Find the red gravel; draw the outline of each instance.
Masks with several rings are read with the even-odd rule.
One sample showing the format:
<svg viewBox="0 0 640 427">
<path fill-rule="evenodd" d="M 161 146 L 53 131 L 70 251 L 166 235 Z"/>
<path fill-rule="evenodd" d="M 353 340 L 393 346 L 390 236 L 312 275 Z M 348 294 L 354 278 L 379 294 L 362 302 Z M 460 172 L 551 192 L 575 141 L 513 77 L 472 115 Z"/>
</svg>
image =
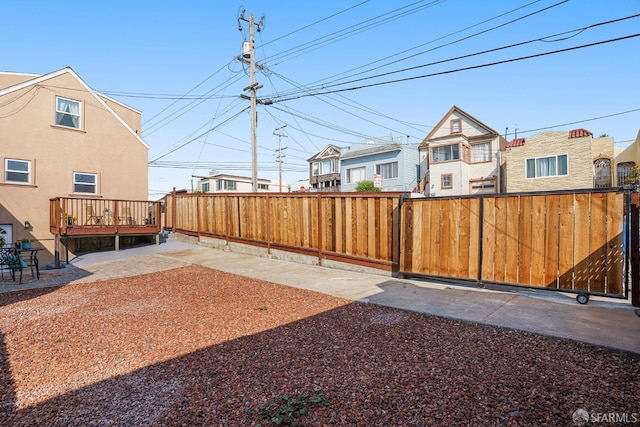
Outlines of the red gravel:
<svg viewBox="0 0 640 427">
<path fill-rule="evenodd" d="M 191 266 L 137 277 L 0 294 L 0 425 L 85 426 L 221 425 L 250 426 L 259 423 L 257 405 L 284 394 L 323 396 L 326 403 L 308 406 L 309 414 L 297 420 L 302 425 L 412 426 L 435 425 L 573 425 L 572 413 L 580 407 L 592 413 L 637 414 L 640 422 L 640 361 L 590 345 L 360 303 L 237 276 L 197 266 Z"/>
</svg>

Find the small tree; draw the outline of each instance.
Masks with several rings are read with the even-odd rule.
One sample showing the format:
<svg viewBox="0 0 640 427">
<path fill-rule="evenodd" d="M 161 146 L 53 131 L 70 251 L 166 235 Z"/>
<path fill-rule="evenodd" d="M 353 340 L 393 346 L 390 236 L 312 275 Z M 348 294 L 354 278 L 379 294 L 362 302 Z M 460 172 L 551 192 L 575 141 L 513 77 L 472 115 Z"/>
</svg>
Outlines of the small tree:
<svg viewBox="0 0 640 427">
<path fill-rule="evenodd" d="M 357 183 L 356 190 L 354 191 L 359 192 L 380 192 L 381 190 L 380 188 L 376 187 L 375 186 L 373 181 L 369 181 L 365 180 Z"/>
<path fill-rule="evenodd" d="M 627 184 L 636 184 L 640 182 L 640 168 L 637 166 L 633 166 L 630 171 L 628 177 L 627 176 L 624 183 Z"/>
</svg>

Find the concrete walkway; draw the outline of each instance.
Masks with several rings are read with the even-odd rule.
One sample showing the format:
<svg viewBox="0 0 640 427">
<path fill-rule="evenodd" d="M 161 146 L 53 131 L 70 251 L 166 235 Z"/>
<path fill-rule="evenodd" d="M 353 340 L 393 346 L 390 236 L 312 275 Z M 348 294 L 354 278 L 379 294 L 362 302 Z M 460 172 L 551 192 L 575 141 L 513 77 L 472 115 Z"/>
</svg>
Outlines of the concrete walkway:
<svg viewBox="0 0 640 427">
<path fill-rule="evenodd" d="M 71 260 L 71 267 L 59 270 L 42 271 L 41 280 L 18 285 L 6 280 L 0 283 L 0 291 L 54 286 L 136 275 L 196 264 L 235 274 L 358 301 L 384 305 L 444 317 L 508 328 L 523 330 L 555 337 L 571 339 L 640 355 L 640 316 L 627 300 L 592 297 L 587 305 L 577 304 L 574 294 L 523 289 L 505 290 L 492 290 L 441 284 L 420 280 L 401 280 L 382 275 L 346 271 L 277 260 L 234 252 L 212 249 L 177 241 L 170 237 L 164 244 L 87 254 Z"/>
</svg>

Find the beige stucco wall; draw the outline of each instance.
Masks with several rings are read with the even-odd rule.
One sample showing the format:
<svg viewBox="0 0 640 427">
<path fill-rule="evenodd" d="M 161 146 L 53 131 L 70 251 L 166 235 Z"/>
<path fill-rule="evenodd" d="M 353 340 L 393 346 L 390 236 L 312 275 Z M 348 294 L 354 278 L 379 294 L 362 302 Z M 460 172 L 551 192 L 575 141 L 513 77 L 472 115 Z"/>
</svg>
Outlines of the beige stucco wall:
<svg viewBox="0 0 640 427">
<path fill-rule="evenodd" d="M 47 253 L 39 255 L 41 262 L 50 262 L 53 258 L 53 236 L 49 231 L 49 199 L 56 197 L 83 197 L 132 200 L 148 200 L 147 146 L 137 138 L 71 74 L 66 73 L 44 81 L 37 88 L 29 87 L 0 97 L 0 153 L 2 174 L 0 178 L 0 224 L 13 224 L 13 241 L 24 237 L 38 240 L 47 249 Z M 54 125 L 56 95 L 82 102 L 82 130 L 70 129 Z M 5 158 L 19 159 L 31 161 L 32 182 L 28 185 L 5 183 Z M 73 171 L 98 174 L 98 195 L 74 194 L 72 184 Z M 34 226 L 31 230 L 25 229 L 23 225 L 26 219 Z M 17 98 L 26 92 L 25 96 Z"/>
<path fill-rule="evenodd" d="M 32 74 L 18 73 L 0 72 L 0 90 L 29 80 L 39 76 Z"/>
<path fill-rule="evenodd" d="M 507 192 L 543 191 L 573 189 L 593 188 L 594 170 L 593 160 L 601 156 L 613 159 L 613 139 L 609 137 L 595 139 L 589 136 L 578 138 L 568 138 L 568 132 L 546 132 L 525 139 L 525 145 L 517 147 L 507 148 L 505 152 L 507 181 Z M 526 179 L 526 159 L 556 155 L 568 154 L 568 176 L 536 178 Z"/>
</svg>

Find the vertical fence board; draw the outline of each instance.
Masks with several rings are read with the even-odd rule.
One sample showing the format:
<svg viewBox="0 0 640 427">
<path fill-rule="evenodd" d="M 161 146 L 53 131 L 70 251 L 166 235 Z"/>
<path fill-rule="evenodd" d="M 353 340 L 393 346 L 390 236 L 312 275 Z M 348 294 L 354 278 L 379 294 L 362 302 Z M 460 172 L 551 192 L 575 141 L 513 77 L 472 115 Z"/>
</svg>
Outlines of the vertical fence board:
<svg viewBox="0 0 640 427">
<path fill-rule="evenodd" d="M 507 198 L 501 197 L 495 199 L 495 231 L 494 280 L 498 282 L 505 282 L 505 277 L 507 241 Z"/>
<path fill-rule="evenodd" d="M 450 231 L 449 235 L 450 241 L 448 259 L 449 257 L 449 274 L 453 277 L 459 277 L 460 263 L 460 242 L 459 238 L 460 226 L 460 199 L 451 199 L 450 208 Z"/>
<path fill-rule="evenodd" d="M 575 194 L 566 194 L 560 196 L 560 207 L 559 254 L 559 270 L 558 287 L 561 289 L 574 289 L 574 267 L 575 241 L 574 237 L 575 231 Z"/>
<path fill-rule="evenodd" d="M 519 221 L 518 221 L 520 205 L 520 199 L 517 195 L 506 199 L 506 215 L 509 217 L 506 220 L 506 239 L 505 243 L 506 247 L 505 260 L 505 282 L 510 283 L 517 283 L 518 278 L 519 256 Z"/>
<path fill-rule="evenodd" d="M 624 193 L 608 193 L 607 212 L 607 234 L 608 246 L 606 271 L 607 285 L 606 292 L 616 294 L 623 295 L 623 268 L 624 264 L 623 241 L 623 229 L 624 223 L 623 219 L 624 211 Z"/>
<path fill-rule="evenodd" d="M 470 205 L 471 199 L 460 199 L 459 214 L 459 231 L 458 235 L 459 245 L 459 255 L 460 259 L 458 265 L 458 274 L 460 278 L 467 279 L 471 278 L 469 274 L 470 245 Z"/>
<path fill-rule="evenodd" d="M 546 197 L 542 195 L 537 195 L 532 197 L 532 206 L 531 219 L 532 223 L 531 232 L 531 279 L 530 284 L 534 286 L 544 286 L 545 249 L 545 232 L 546 210 Z"/>
<path fill-rule="evenodd" d="M 440 249 L 440 235 L 441 213 L 441 200 L 434 200 L 430 201 L 431 205 L 431 220 L 428 237 L 430 243 L 429 268 L 430 274 L 435 275 L 440 275 L 440 268 L 439 266 L 441 254 Z"/>
<path fill-rule="evenodd" d="M 531 261 L 532 251 L 531 222 L 532 196 L 520 196 L 520 208 L 519 223 L 518 276 L 517 283 L 525 285 L 529 285 L 531 282 Z"/>
<path fill-rule="evenodd" d="M 438 274 L 444 276 L 449 276 L 449 261 L 448 257 L 450 242 L 450 199 L 445 199 L 440 202 L 440 213 L 441 217 L 440 222 L 439 255 L 438 270 Z"/>
<path fill-rule="evenodd" d="M 605 293 L 605 285 L 607 254 L 607 217 L 606 213 L 607 205 L 607 195 L 604 193 L 595 193 L 591 195 L 590 221 L 589 252 L 590 252 L 588 261 L 589 265 L 588 275 L 589 279 L 589 291 L 594 292 Z"/>
<path fill-rule="evenodd" d="M 376 222 L 375 198 L 366 198 L 367 220 L 366 222 L 367 226 L 364 230 L 366 234 L 367 244 L 367 249 L 366 256 L 369 258 L 375 258 L 376 248 L 377 247 L 376 242 L 378 240 Z"/>
<path fill-rule="evenodd" d="M 496 197 L 484 197 L 482 202 L 483 204 L 483 215 L 482 234 L 483 232 L 482 244 L 484 248 L 482 258 L 482 280 L 494 281 L 494 265 L 496 240 L 495 211 Z"/>
<path fill-rule="evenodd" d="M 424 272 L 422 250 L 422 246 L 420 243 L 420 238 L 424 233 L 422 223 L 423 225 L 423 209 L 425 205 L 424 203 L 418 203 L 410 202 L 411 208 L 411 234 L 407 235 L 405 240 L 411 242 L 412 256 L 412 270 L 418 272 Z"/>
<path fill-rule="evenodd" d="M 478 280 L 479 276 L 480 241 L 480 228 L 482 225 L 480 221 L 480 204 L 481 202 L 479 198 L 470 199 L 470 226 L 469 243 L 470 241 L 469 250 L 469 278 Z"/>
<path fill-rule="evenodd" d="M 575 241 L 574 254 L 574 289 L 588 291 L 589 289 L 589 267 L 588 263 L 589 257 L 590 226 L 589 228 L 590 206 L 590 195 L 588 194 L 575 194 L 575 230 L 574 237 Z"/>
<path fill-rule="evenodd" d="M 545 236 L 545 256 L 544 277 L 542 286 L 557 288 L 559 253 L 559 195 L 548 195 L 547 198 L 547 210 L 545 224 L 546 231 Z"/>
</svg>

